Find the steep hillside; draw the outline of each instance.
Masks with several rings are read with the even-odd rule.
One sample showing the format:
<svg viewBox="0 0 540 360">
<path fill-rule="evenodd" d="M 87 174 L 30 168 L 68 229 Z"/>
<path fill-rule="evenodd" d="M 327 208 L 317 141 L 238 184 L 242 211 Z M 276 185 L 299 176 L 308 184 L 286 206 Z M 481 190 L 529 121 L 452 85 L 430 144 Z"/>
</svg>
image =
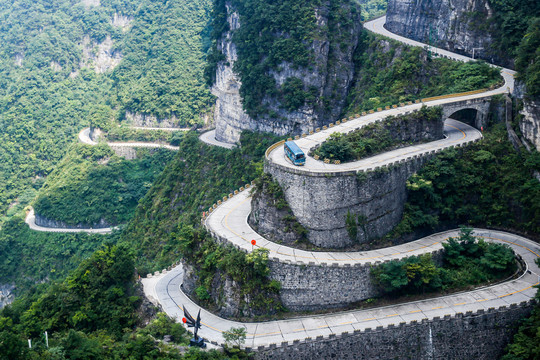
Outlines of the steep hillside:
<svg viewBox="0 0 540 360">
<path fill-rule="evenodd" d="M 99 223 L 106 225 L 116 225 L 126 223 L 131 217 L 139 200 L 144 196 L 156 177 L 161 173 L 165 166 L 175 155 L 172 151 L 163 149 L 151 151 L 139 150 L 140 155 L 137 159 L 128 161 L 114 155 L 113 151 L 106 145 L 92 146 L 78 144 L 73 146 L 65 157 L 47 179 L 34 204 L 36 215 L 62 222 L 68 226 L 81 225 L 88 227 L 94 227 Z"/>
<path fill-rule="evenodd" d="M 441 95 L 492 87 L 501 81 L 499 71 L 482 62 L 461 63 L 446 59 L 429 59 L 426 52 L 422 49 L 406 46 L 390 39 L 383 38 L 370 33 L 363 33 L 355 57 L 355 74 L 344 111 L 345 116 L 352 115 L 380 107 L 431 96 Z"/>
<path fill-rule="evenodd" d="M 37 232 L 30 230 L 22 218 L 14 217 L 5 223 L 0 232 L 0 275 L 1 273 L 0 284 L 11 284 L 16 286 L 15 293 L 19 295 L 39 284 L 62 279 L 83 260 L 88 257 L 103 243 L 112 243 L 116 242 L 117 235 L 90 235 L 82 233 L 72 234 L 52 233 Z"/>
<path fill-rule="evenodd" d="M 273 132 L 279 134 L 298 133 L 335 120 L 340 114 L 344 104 L 343 94 L 349 88 L 354 68 L 352 62 L 361 28 L 359 7 L 356 2 L 348 0 L 332 1 L 332 2 L 312 0 L 306 2 L 286 1 L 276 4 L 264 0 L 252 1 L 236 0 L 232 1 L 216 0 L 214 4 L 213 46 L 209 57 L 210 61 L 206 73 L 208 83 L 213 86 L 213 93 L 218 97 L 214 119 L 216 124 L 216 135 L 218 139 L 230 142 L 237 141 L 242 129 Z"/>
<path fill-rule="evenodd" d="M 140 202 L 135 215 L 122 235 L 122 239 L 130 244 L 137 252 L 137 265 L 142 274 L 167 266 L 181 257 L 180 247 L 182 238 L 186 237 L 192 226 L 197 226 L 203 211 L 219 199 L 256 178 L 262 172 L 262 158 L 266 148 L 278 139 L 273 135 L 246 133 L 241 138 L 242 147 L 231 150 L 209 146 L 199 141 L 196 134 L 189 132 L 179 145 L 178 154 L 157 179 L 150 190 Z"/>
<path fill-rule="evenodd" d="M 210 28 L 211 0 L 200 0 L 190 1 L 174 0 L 170 1 L 160 0 L 155 1 L 145 0 L 140 3 L 131 28 L 122 43 L 123 60 L 112 74 L 117 90 L 118 101 L 127 113 L 128 120 L 140 126 L 158 126 L 162 122 L 166 127 L 198 124 L 207 120 L 213 102 L 213 98 L 203 79 L 206 52 L 210 45 Z"/>
<path fill-rule="evenodd" d="M 209 1 L 199 0 L 189 2 L 167 1 L 104 0 L 95 2 L 67 0 L 21 2 L 12 0 L 0 0 L 0 73 L 0 206 L 0 217 L 4 216 L 8 208 L 19 209 L 27 205 L 53 168 L 62 158 L 80 130 L 87 125 L 110 127 L 113 119 L 123 119 L 127 113 L 140 119 L 144 115 L 151 115 L 155 118 L 172 117 L 176 125 L 200 123 L 211 106 L 211 96 L 202 79 L 205 53 L 208 46 Z"/>
<path fill-rule="evenodd" d="M 15 205 L 18 197 L 24 189 L 39 189 L 44 178 L 62 157 L 79 129 L 88 123 L 96 106 L 107 103 L 113 81 L 97 73 L 91 67 L 96 63 L 85 55 L 84 49 L 98 49 L 104 42 L 117 44 L 116 39 L 122 38 L 122 30 L 112 25 L 111 19 L 117 11 L 127 16 L 132 16 L 135 9 L 134 2 L 126 1 L 112 5 L 88 8 L 70 1 L 39 1 L 24 3 L 8 0 L 2 0 L 0 4 L 0 15 L 3 20 L 0 28 L 0 126 L 0 215 L 5 212 L 9 204 Z M 108 59 L 119 53 L 109 46 L 104 58 Z"/>
<path fill-rule="evenodd" d="M 534 171 L 540 171 L 540 153 L 516 152 L 509 141 L 504 126 L 499 124 L 486 132 L 484 141 L 468 147 L 462 151 L 448 150 L 439 155 L 415 175 L 410 178 L 407 184 L 409 195 L 402 221 L 387 238 L 391 238 L 415 231 L 414 238 L 420 234 L 455 226 L 459 224 L 468 224 L 472 226 L 502 228 L 525 234 L 530 237 L 540 239 L 540 182 L 532 176 Z"/>
</svg>

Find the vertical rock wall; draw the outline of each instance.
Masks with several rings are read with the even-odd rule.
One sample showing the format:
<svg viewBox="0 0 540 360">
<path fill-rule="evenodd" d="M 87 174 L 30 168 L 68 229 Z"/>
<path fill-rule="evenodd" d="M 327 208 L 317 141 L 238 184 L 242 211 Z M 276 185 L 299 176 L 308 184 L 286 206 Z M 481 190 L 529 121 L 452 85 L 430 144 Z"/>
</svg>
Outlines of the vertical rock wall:
<svg viewBox="0 0 540 360">
<path fill-rule="evenodd" d="M 241 82 L 239 78 L 233 71 L 233 65 L 237 58 L 236 46 L 232 41 L 232 37 L 234 33 L 240 26 L 239 14 L 233 9 L 231 4 L 227 2 L 227 21 L 229 25 L 229 30 L 222 36 L 217 45 L 218 49 L 225 57 L 225 61 L 222 61 L 217 64 L 216 79 L 211 92 L 217 97 L 214 115 L 214 120 L 216 128 L 216 136 L 217 140 L 226 142 L 235 143 L 239 141 L 241 130 L 256 128 L 256 123 L 243 111 L 241 98 L 239 93 Z"/>
<path fill-rule="evenodd" d="M 391 31 L 408 38 L 427 43 L 430 41 L 435 45 L 457 53 L 472 56 L 474 51 L 474 57 L 484 59 L 502 65 L 512 65 L 512 61 L 497 53 L 493 48 L 492 27 L 498 25 L 492 23 L 494 13 L 487 0 L 389 0 L 388 4 L 386 28 Z"/>
<path fill-rule="evenodd" d="M 223 34 L 217 45 L 219 51 L 225 56 L 225 60 L 218 63 L 215 82 L 211 91 L 217 98 L 214 116 L 216 131 L 216 138 L 221 141 L 232 143 L 237 142 L 242 130 L 270 132 L 280 135 L 305 133 L 317 127 L 333 122 L 338 119 L 343 109 L 354 74 L 353 56 L 357 46 L 361 29 L 360 12 L 348 15 L 351 23 L 350 33 L 339 34 L 346 37 L 346 41 L 332 41 L 328 35 L 328 26 L 330 15 L 330 2 L 325 2 L 316 9 L 316 25 L 325 36 L 315 39 L 309 45 L 315 61 L 307 68 L 299 68 L 285 62 L 280 64 L 278 70 L 273 70 L 268 73 L 275 79 L 277 87 L 283 85 L 288 78 L 295 77 L 303 81 L 305 89 L 317 89 L 317 99 L 314 104 L 305 105 L 294 111 L 286 110 L 278 99 L 268 96 L 264 99 L 263 103 L 273 115 L 261 114 L 254 118 L 250 117 L 243 109 L 239 91 L 242 84 L 240 77 L 232 71 L 238 54 L 233 39 L 234 32 L 240 28 L 242 19 L 230 1 L 227 6 L 229 30 Z"/>
<path fill-rule="evenodd" d="M 0 309 L 1 309 L 7 305 L 11 304 L 13 302 L 14 298 L 13 292 L 15 288 L 15 286 L 10 284 L 0 284 Z"/>
<path fill-rule="evenodd" d="M 81 223 L 73 225 L 65 223 L 65 222 L 48 218 L 43 216 L 36 213 L 35 216 L 35 221 L 36 225 L 44 227 L 53 228 L 67 229 L 71 228 L 82 229 L 98 229 L 111 227 L 112 225 L 103 219 L 101 219 L 99 223 L 93 224 L 85 224 Z"/>
<path fill-rule="evenodd" d="M 522 133 L 526 141 L 527 141 L 540 152 L 540 100 L 526 99 L 523 102 L 523 109 L 519 112 L 523 117 L 520 119 L 519 126 Z"/>
</svg>

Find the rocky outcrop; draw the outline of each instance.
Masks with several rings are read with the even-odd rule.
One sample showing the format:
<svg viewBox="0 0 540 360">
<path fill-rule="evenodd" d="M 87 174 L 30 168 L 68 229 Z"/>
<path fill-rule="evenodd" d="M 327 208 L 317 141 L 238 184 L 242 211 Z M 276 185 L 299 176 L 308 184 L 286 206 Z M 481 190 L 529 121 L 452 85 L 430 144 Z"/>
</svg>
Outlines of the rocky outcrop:
<svg viewBox="0 0 540 360">
<path fill-rule="evenodd" d="M 302 79 L 304 91 L 312 91 L 315 95 L 316 100 L 310 103 L 306 103 L 295 110 L 287 110 L 277 96 L 267 95 L 261 104 L 269 110 L 264 114 L 257 114 L 257 118 L 252 118 L 244 111 L 239 91 L 243 80 L 232 70 L 238 58 L 236 45 L 233 41 L 233 35 L 241 26 L 242 18 L 228 1 L 227 8 L 229 30 L 223 34 L 217 45 L 218 50 L 223 54 L 225 59 L 217 64 L 216 79 L 211 91 L 217 98 L 214 119 L 216 130 L 216 139 L 231 143 L 238 142 L 241 131 L 246 130 L 269 132 L 281 135 L 304 133 L 337 120 L 343 109 L 354 73 L 353 55 L 357 47 L 361 29 L 360 12 L 349 12 L 347 20 L 352 24 L 339 30 L 334 29 L 338 25 L 329 23 L 331 15 L 329 2 L 325 2 L 316 9 L 316 25 L 321 35 L 308 44 L 314 60 L 308 68 L 296 67 L 286 62 L 280 63 L 276 70 L 271 70 L 267 73 L 275 80 L 276 85 L 279 89 L 288 79 Z M 333 39 L 328 30 L 331 26 L 333 31 L 341 31 L 339 40 Z"/>
<path fill-rule="evenodd" d="M 82 0 L 82 3 L 87 9 L 93 7 L 97 7 L 101 6 L 100 0 Z"/>
<path fill-rule="evenodd" d="M 11 304 L 13 302 L 14 298 L 13 292 L 15 288 L 15 286 L 11 284 L 0 284 L 0 309 L 1 309 L 7 305 Z"/>
<path fill-rule="evenodd" d="M 174 128 L 179 127 L 178 125 L 179 119 L 174 115 L 169 118 L 159 118 L 153 115 L 147 114 L 137 113 L 126 111 L 125 116 L 126 120 L 131 126 L 138 127 L 153 127 L 170 128 Z"/>
<path fill-rule="evenodd" d="M 522 116 L 519 123 L 519 127 L 524 138 L 528 142 L 540 152 L 540 100 L 524 99 L 523 104 L 523 109 L 519 112 Z"/>
<path fill-rule="evenodd" d="M 111 22 L 113 26 L 121 28 L 124 32 L 128 30 L 131 26 L 132 21 L 133 22 L 134 18 L 130 16 L 128 16 L 115 12 L 111 21 Z"/>
<path fill-rule="evenodd" d="M 241 129 L 246 128 L 252 128 L 256 127 L 256 123 L 243 111 L 241 98 L 239 92 L 241 84 L 240 80 L 233 70 L 234 63 L 237 59 L 236 45 L 232 41 L 233 32 L 240 27 L 238 12 L 232 9 L 230 2 L 227 7 L 229 30 L 223 35 L 218 44 L 218 50 L 225 56 L 225 60 L 218 63 L 216 71 L 216 78 L 211 92 L 217 97 L 214 115 L 214 120 L 216 128 L 216 139 L 222 141 L 233 143 L 238 142 Z"/>
<path fill-rule="evenodd" d="M 435 45 L 453 52 L 473 57 L 473 49 L 475 58 L 481 58 L 493 63 L 506 66 L 513 66 L 513 61 L 494 50 L 494 39 L 492 35 L 492 27 L 497 26 L 493 21 L 494 12 L 487 0 L 389 0 L 388 4 L 386 28 L 391 31 L 405 37 L 426 43 L 430 42 Z"/>
<path fill-rule="evenodd" d="M 235 317 L 251 317 L 255 316 L 268 315 L 267 311 L 257 311 L 251 304 L 252 300 L 257 294 L 242 294 L 242 285 L 235 281 L 229 276 L 217 270 L 212 280 L 211 289 L 208 293 L 209 299 L 205 299 L 212 305 L 204 304 L 205 308 L 209 309 L 220 317 L 228 318 Z M 192 298 L 197 298 L 196 291 L 199 284 L 199 279 L 196 268 L 182 259 L 182 264 L 184 271 L 183 282 L 181 286 L 182 290 Z"/>
<path fill-rule="evenodd" d="M 359 243 L 367 243 L 371 240 L 384 236 L 401 220 L 407 195 L 406 186 L 407 179 L 427 162 L 431 156 L 425 156 L 412 159 L 394 166 L 379 168 L 377 170 L 357 175 L 353 172 L 326 174 L 319 173 L 297 174 L 268 161 L 265 162 L 265 172 L 270 173 L 283 188 L 289 205 L 299 221 L 308 231 L 307 240 L 314 245 L 323 248 L 344 248 Z"/>
<path fill-rule="evenodd" d="M 113 69 L 119 64 L 122 59 L 122 55 L 120 51 L 116 50 L 113 45 L 113 41 L 109 35 L 101 43 L 97 43 L 85 35 L 82 42 L 83 54 L 81 63 L 81 67 L 93 68 L 96 73 L 104 73 Z"/>
<path fill-rule="evenodd" d="M 52 228 L 69 229 L 73 228 L 78 229 L 98 229 L 111 227 L 112 225 L 103 219 L 100 220 L 99 223 L 93 224 L 87 224 L 81 223 L 74 225 L 65 223 L 65 222 L 47 218 L 39 214 L 35 213 L 35 221 L 36 225 L 44 227 Z"/>
<path fill-rule="evenodd" d="M 256 190 L 252 196 L 252 211 L 248 218 L 248 223 L 257 233 L 270 240 L 285 245 L 291 245 L 306 240 L 307 231 L 296 219 L 286 201 L 283 192 L 277 183 L 272 181 L 270 176 L 266 175 L 269 179 L 265 182 L 258 184 Z"/>
</svg>

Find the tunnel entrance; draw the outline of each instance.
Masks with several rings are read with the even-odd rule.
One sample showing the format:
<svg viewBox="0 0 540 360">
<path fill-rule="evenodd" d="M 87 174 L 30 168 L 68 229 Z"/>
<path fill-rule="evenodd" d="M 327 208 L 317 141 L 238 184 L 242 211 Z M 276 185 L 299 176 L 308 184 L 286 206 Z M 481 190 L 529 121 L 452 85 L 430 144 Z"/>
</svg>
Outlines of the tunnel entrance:
<svg viewBox="0 0 540 360">
<path fill-rule="evenodd" d="M 467 108 L 465 109 L 459 110 L 453 113 L 448 117 L 458 121 L 460 121 L 476 128 L 480 130 L 483 125 L 481 120 L 478 115 L 479 115 L 478 110 L 471 108 Z"/>
</svg>

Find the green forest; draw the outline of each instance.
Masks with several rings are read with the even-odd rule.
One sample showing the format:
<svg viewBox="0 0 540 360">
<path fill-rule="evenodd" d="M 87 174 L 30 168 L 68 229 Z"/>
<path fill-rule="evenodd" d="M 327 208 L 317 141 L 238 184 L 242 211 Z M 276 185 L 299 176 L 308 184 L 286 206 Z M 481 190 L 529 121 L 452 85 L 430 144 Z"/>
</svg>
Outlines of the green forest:
<svg viewBox="0 0 540 360">
<path fill-rule="evenodd" d="M 435 262 L 430 254 L 408 257 L 401 260 L 393 260 L 372 268 L 371 274 L 375 280 L 375 284 L 380 287 L 384 296 L 396 296 L 439 291 L 448 292 L 467 288 L 473 285 L 484 284 L 507 278 L 515 272 L 517 268 L 516 260 L 513 252 L 509 246 L 495 243 L 489 243 L 472 235 L 473 229 L 462 227 L 457 238 L 450 238 L 443 245 L 442 264 L 440 265 Z"/>
<path fill-rule="evenodd" d="M 150 150 L 144 149 L 138 150 L 138 158 L 134 160 L 126 160 L 115 155 L 113 151 L 105 144 L 94 146 L 79 144 L 74 144 L 66 156 L 57 166 L 47 179 L 34 203 L 34 208 L 36 213 L 47 218 L 62 221 L 69 225 L 83 224 L 90 226 L 103 221 L 111 225 L 125 224 L 129 221 L 139 201 L 151 187 L 155 179 L 163 170 L 168 162 L 173 159 L 175 154 L 172 150 L 162 149 Z"/>
<path fill-rule="evenodd" d="M 213 98 L 209 88 L 216 63 L 223 58 L 216 51 L 216 40 L 226 29 L 224 0 L 100 0 L 98 6 L 76 0 L 0 0 L 0 283 L 17 285 L 16 302 L 0 310 L 0 359 L 247 359 L 243 352 L 228 348 L 224 352 L 184 350 L 190 337 L 183 327 L 145 302 L 137 277 L 164 268 L 181 259 L 199 272 L 193 299 L 216 311 L 214 281 L 226 279 L 236 282 L 239 296 L 253 295 L 251 301 L 240 304 L 265 317 L 286 311 L 279 299 L 280 283 L 268 280 L 268 253 L 262 250 L 248 255 L 234 248 L 221 246 L 200 226 L 201 213 L 217 200 L 253 180 L 263 181 L 263 155 L 268 146 L 283 138 L 274 135 L 243 132 L 239 147 L 229 150 L 202 144 L 195 133 L 134 130 L 127 127 L 126 111 L 175 120 L 180 127 L 198 126 L 212 111 Z M 490 227 L 516 232 L 540 240 L 540 183 L 531 175 L 540 169 L 540 153 L 512 148 L 504 125 L 490 123 L 483 141 L 462 149 L 450 149 L 438 155 L 406 183 L 409 195 L 402 221 L 384 241 L 391 243 L 459 225 Z M 262 104 L 265 94 L 277 94 L 289 111 L 314 98 L 314 92 L 304 91 L 302 80 L 291 78 L 278 89 L 267 74 L 284 60 L 298 67 L 309 67 L 313 59 L 308 45 L 320 36 L 339 41 L 338 22 L 342 20 L 339 4 L 359 12 L 363 20 L 385 13 L 385 0 L 331 2 L 331 27 L 318 34 L 314 26 L 313 7 L 321 4 L 321 0 L 279 2 L 234 0 L 245 22 L 235 37 L 240 58 L 235 67 L 243 79 L 241 94 L 250 115 L 264 114 Z M 443 59 L 428 59 L 424 50 L 407 47 L 364 31 L 355 56 L 355 77 L 343 116 L 423 97 L 496 86 L 500 81 L 498 71 L 481 62 L 462 64 Z M 495 273 L 510 274 L 514 268 L 507 248 L 470 240 L 466 233 L 445 246 L 444 267 L 436 267 L 432 258 L 409 258 L 374 270 L 374 275 L 389 295 L 435 291 L 495 280 Z M 540 87 L 540 26 L 537 0 L 490 0 L 500 25 L 495 46 L 512 56 L 529 96 L 538 97 Z M 107 130 L 106 141 L 155 141 L 179 146 L 179 151 L 139 150 L 137 160 L 123 160 L 104 144 L 92 147 L 76 143 L 77 132 L 90 125 Z M 105 222 L 126 225 L 108 235 L 47 233 L 30 231 L 23 218 L 30 204 L 42 215 L 72 224 Z M 538 358 L 540 313 L 538 306 L 530 318 L 522 322 L 504 360 Z M 106 52 L 122 59 L 114 69 L 97 73 L 91 63 L 108 40 L 113 44 Z M 112 21 L 116 16 L 126 20 L 122 27 Z M 45 347 L 44 331 L 48 331 L 50 347 Z M 28 349 L 27 339 L 32 337 L 33 349 Z"/>
<path fill-rule="evenodd" d="M 458 224 L 468 224 L 472 226 L 512 229 L 538 239 L 540 235 L 540 182 L 532 176 L 533 171 L 540 171 L 540 153 L 516 152 L 508 140 L 505 126 L 498 124 L 484 134 L 483 141 L 469 146 L 461 150 L 451 149 L 443 151 L 408 180 L 408 199 L 402 221 L 388 237 L 390 238 L 423 228 L 433 230 L 448 227 L 454 227 Z"/>
<path fill-rule="evenodd" d="M 204 351 L 194 348 L 182 352 L 177 346 L 188 344 L 190 336 L 183 326 L 161 313 L 151 319 L 136 311 L 141 306 L 142 298 L 136 284 L 134 261 L 133 255 L 127 247 L 112 245 L 103 245 L 69 274 L 65 280 L 51 283 L 47 288 L 42 287 L 21 297 L 10 306 L 0 311 L 0 358 L 13 360 L 18 359 L 157 359 L 217 360 L 230 358 L 225 354 L 216 350 Z M 29 350 L 26 338 L 33 339 L 33 348 Z M 163 342 L 165 334 L 170 336 L 170 343 Z M 48 348 L 45 337 L 45 330 L 48 335 Z M 155 314 L 155 309 L 149 309 L 150 312 Z"/>
<path fill-rule="evenodd" d="M 100 7 L 86 6 L 76 0 L 49 0 L 23 1 L 0 0 L 0 73 L 0 203 L 0 219 L 11 208 L 21 209 L 30 202 L 44 181 L 67 152 L 80 130 L 91 124 L 98 127 L 110 128 L 115 120 L 122 120 L 126 109 L 163 118 L 175 115 L 180 126 L 201 122 L 201 115 L 207 114 L 211 107 L 212 97 L 202 78 L 205 62 L 205 52 L 209 45 L 210 1 L 198 1 L 193 2 L 167 1 L 102 0 Z M 87 63 L 81 44 L 86 36 L 91 44 L 101 44 L 108 36 L 113 42 L 112 51 L 123 55 L 119 67 L 104 73 L 98 73 L 83 64 Z M 111 23 L 115 14 L 131 19 L 128 32 Z M 98 51 L 95 45 L 91 52 Z"/>
</svg>

